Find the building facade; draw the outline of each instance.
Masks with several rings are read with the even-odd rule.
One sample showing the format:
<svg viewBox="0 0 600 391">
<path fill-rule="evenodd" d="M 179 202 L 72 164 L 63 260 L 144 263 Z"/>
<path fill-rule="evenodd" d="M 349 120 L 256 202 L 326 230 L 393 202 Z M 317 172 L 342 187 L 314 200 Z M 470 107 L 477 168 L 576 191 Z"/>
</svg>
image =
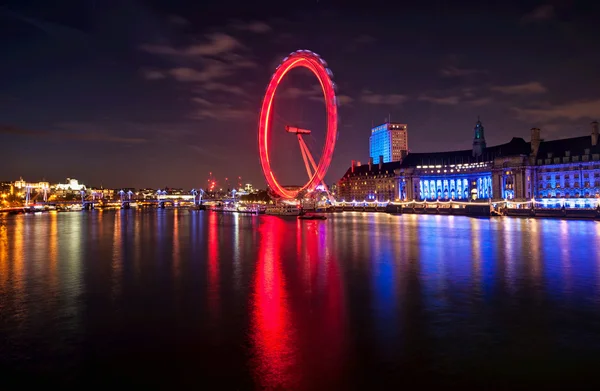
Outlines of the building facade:
<svg viewBox="0 0 600 391">
<path fill-rule="evenodd" d="M 20 179 L 16 181 L 12 184 L 15 189 L 22 190 L 28 188 L 38 191 L 49 190 L 50 186 L 49 182 L 44 181 L 36 182 L 32 182 L 30 183 L 23 180 L 23 178 L 20 178 Z"/>
<path fill-rule="evenodd" d="M 487 147 L 482 122 L 477 120 L 474 130 L 472 148 L 467 150 L 432 153 L 410 153 L 400 162 L 384 163 L 374 167 L 372 157 L 369 166 L 352 166 L 340 181 L 338 200 L 383 201 L 388 198 L 405 201 L 424 201 L 449 200 L 464 201 L 487 200 L 514 200 L 529 201 L 533 199 L 547 206 L 587 207 L 595 205 L 600 201 L 600 152 L 598 122 L 591 123 L 591 135 L 548 141 L 542 140 L 540 128 L 532 128 L 530 141 L 515 137 L 509 143 Z M 387 184 L 389 179 L 393 179 L 394 184 Z M 391 169 L 395 174 L 388 174 Z"/>
<path fill-rule="evenodd" d="M 399 161 L 408 154 L 407 125 L 405 124 L 387 122 L 371 129 L 370 144 L 370 158 L 377 159 L 383 158 L 383 163 Z M 379 159 L 375 162 L 379 163 Z"/>
<path fill-rule="evenodd" d="M 396 171 L 399 191 L 397 199 L 404 200 L 523 200 L 557 198 L 600 198 L 600 146 L 598 146 L 598 123 L 593 121 L 591 135 L 551 141 L 541 140 L 540 128 L 531 128 L 531 141 L 527 142 L 521 138 L 514 138 L 508 143 L 490 147 L 486 146 L 484 128 L 481 122 L 477 121 L 474 131 L 473 145 L 471 150 L 423 154 L 409 154 Z M 580 204 L 587 204 L 583 199 Z"/>
<path fill-rule="evenodd" d="M 86 186 L 85 185 L 80 183 L 77 179 L 67 178 L 67 183 L 61 184 L 63 183 L 56 184 L 54 189 L 58 192 L 78 192 L 82 190 L 86 190 Z"/>
<path fill-rule="evenodd" d="M 370 202 L 377 201 L 381 202 L 392 201 L 397 198 L 397 183 L 395 170 L 400 167 L 401 162 L 390 162 L 386 163 L 380 162 L 375 165 L 371 157 L 368 165 L 360 165 L 353 161 L 351 166 L 338 183 L 337 190 L 336 199 L 343 202 L 364 201 Z"/>
<path fill-rule="evenodd" d="M 536 197 L 543 199 L 579 199 L 578 203 L 586 203 L 585 199 L 600 198 L 600 146 L 598 142 L 598 122 L 594 121 L 591 125 L 591 136 L 574 137 L 567 139 L 548 141 L 539 141 L 538 149 L 534 163 L 535 172 L 534 185 L 536 189 Z M 531 131 L 539 132 L 539 128 Z"/>
</svg>

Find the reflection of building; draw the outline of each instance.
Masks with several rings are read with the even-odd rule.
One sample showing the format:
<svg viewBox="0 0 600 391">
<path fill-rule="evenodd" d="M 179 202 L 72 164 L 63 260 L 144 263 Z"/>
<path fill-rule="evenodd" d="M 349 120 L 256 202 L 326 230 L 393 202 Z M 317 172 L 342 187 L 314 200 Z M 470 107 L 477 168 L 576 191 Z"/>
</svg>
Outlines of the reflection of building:
<svg viewBox="0 0 600 391">
<path fill-rule="evenodd" d="M 383 156 L 383 163 L 386 163 L 394 161 L 400 161 L 408 152 L 407 129 L 407 125 L 403 124 L 387 122 L 372 129 L 370 139 L 370 157 L 373 159 L 378 159 L 377 162 L 379 162 L 380 156 Z"/>
<path fill-rule="evenodd" d="M 432 153 L 410 153 L 400 162 L 381 164 L 375 167 L 371 158 L 369 166 L 359 167 L 353 165 L 339 182 L 338 200 L 386 200 L 391 188 L 395 191 L 391 199 L 410 200 L 466 200 L 489 199 L 495 200 L 510 199 L 529 200 L 533 198 L 578 198 L 577 205 L 587 206 L 586 198 L 600 198 L 600 152 L 598 122 L 592 122 L 591 135 L 544 142 L 540 137 L 540 129 L 531 128 L 531 141 L 527 142 L 521 138 L 514 138 L 508 143 L 490 147 L 486 145 L 483 124 L 478 120 L 474 129 L 473 147 L 468 150 Z M 388 171 L 395 171 L 392 187 L 387 182 L 391 177 Z"/>
<path fill-rule="evenodd" d="M 384 201 L 393 200 L 397 197 L 394 170 L 400 167 L 400 162 L 394 162 L 373 164 L 373 158 L 370 158 L 368 165 L 358 165 L 353 161 L 351 166 L 338 183 L 336 199 L 340 201 L 344 201 L 348 202 L 355 201 Z"/>
<path fill-rule="evenodd" d="M 81 184 L 75 179 L 67 178 L 67 183 L 65 184 L 58 183 L 54 188 L 58 191 L 79 191 L 84 190 L 86 189 L 85 185 Z"/>
</svg>

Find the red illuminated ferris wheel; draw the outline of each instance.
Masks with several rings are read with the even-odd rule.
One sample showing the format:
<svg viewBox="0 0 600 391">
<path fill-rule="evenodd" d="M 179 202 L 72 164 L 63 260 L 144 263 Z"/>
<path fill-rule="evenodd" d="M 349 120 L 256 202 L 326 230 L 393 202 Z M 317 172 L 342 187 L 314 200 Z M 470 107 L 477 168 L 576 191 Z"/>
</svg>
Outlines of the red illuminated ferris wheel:
<svg viewBox="0 0 600 391">
<path fill-rule="evenodd" d="M 307 50 L 298 50 L 285 58 L 275 71 L 267 88 L 260 113 L 258 137 L 260 159 L 263 172 L 270 189 L 278 196 L 285 199 L 293 199 L 302 191 L 310 191 L 322 183 L 331 162 L 337 136 L 338 115 L 335 88 L 332 78 L 332 72 L 328 69 L 325 61 L 315 53 Z M 309 180 L 298 190 L 285 189 L 276 179 L 271 166 L 269 151 L 277 146 L 269 144 L 270 132 L 278 130 L 272 128 L 273 104 L 277 88 L 287 73 L 296 67 L 303 67 L 309 69 L 317 78 L 320 84 L 325 99 L 327 128 L 325 140 L 320 160 L 316 163 L 302 136 L 308 134 L 312 131 L 288 125 L 284 128 L 288 133 L 295 134 L 297 137 Z"/>
</svg>

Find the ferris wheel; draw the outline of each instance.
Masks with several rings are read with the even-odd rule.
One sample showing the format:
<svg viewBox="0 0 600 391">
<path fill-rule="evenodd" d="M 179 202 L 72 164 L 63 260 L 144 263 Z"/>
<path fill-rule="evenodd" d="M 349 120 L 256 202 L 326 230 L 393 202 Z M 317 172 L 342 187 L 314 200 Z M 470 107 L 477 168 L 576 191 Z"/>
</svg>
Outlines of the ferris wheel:
<svg viewBox="0 0 600 391">
<path fill-rule="evenodd" d="M 327 63 L 316 53 L 306 50 L 299 50 L 292 53 L 282 61 L 273 75 L 265 93 L 259 119 L 258 140 L 261 165 L 267 183 L 272 192 L 277 196 L 284 199 L 294 199 L 301 192 L 314 190 L 317 186 L 321 185 L 331 162 L 335 145 L 337 139 L 338 111 L 333 74 L 327 67 Z M 318 79 L 324 98 L 326 109 L 326 124 L 327 128 L 323 149 L 318 162 L 315 161 L 303 137 L 312 134 L 310 130 L 290 125 L 286 125 L 284 130 L 290 134 L 296 135 L 308 177 L 307 182 L 298 189 L 293 190 L 284 188 L 279 182 L 275 176 L 270 158 L 270 151 L 278 146 L 270 144 L 270 134 L 281 130 L 272 128 L 273 104 L 277 87 L 289 71 L 300 66 L 309 69 Z"/>
</svg>

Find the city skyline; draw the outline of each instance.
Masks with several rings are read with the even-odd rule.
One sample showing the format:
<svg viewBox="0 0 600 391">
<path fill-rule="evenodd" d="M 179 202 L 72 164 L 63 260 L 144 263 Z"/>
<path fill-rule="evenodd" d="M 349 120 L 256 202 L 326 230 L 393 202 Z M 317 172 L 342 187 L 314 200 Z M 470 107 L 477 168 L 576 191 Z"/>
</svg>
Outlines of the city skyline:
<svg viewBox="0 0 600 391">
<path fill-rule="evenodd" d="M 500 7 L 463 5 L 451 9 L 435 3 L 407 8 L 401 13 L 392 13 L 372 2 L 371 12 L 351 7 L 337 9 L 329 2 L 316 2 L 287 12 L 247 5 L 197 5 L 184 1 L 165 4 L 135 2 L 106 6 L 94 1 L 75 2 L 44 11 L 36 1 L 10 3 L 0 10 L 2 44 L 6 58 L 0 68 L 7 81 L 0 96 L 0 140 L 7 150 L 0 180 L 61 180 L 67 176 L 104 187 L 200 187 L 211 172 L 218 178 L 241 178 L 261 188 L 263 183 L 256 142 L 258 113 L 263 93 L 273 71 L 286 54 L 297 49 L 309 49 L 321 54 L 335 74 L 340 104 L 340 135 L 326 182 L 333 183 L 343 175 L 353 159 L 366 162 L 371 124 L 383 123 L 386 117 L 409 125 L 411 152 L 467 149 L 478 114 L 485 123 L 488 144 L 507 143 L 512 136 L 528 137 L 530 127 L 540 127 L 548 140 L 588 134 L 589 123 L 600 111 L 598 86 L 590 82 L 600 61 L 593 37 L 593 5 L 577 6 L 564 2 L 504 4 Z M 323 113 L 313 81 L 300 73 L 284 84 L 279 102 L 281 122 L 305 122 L 318 133 Z M 305 179 L 300 154 L 286 153 L 289 140 L 282 135 L 278 159 L 281 175 L 291 184 Z"/>
</svg>

